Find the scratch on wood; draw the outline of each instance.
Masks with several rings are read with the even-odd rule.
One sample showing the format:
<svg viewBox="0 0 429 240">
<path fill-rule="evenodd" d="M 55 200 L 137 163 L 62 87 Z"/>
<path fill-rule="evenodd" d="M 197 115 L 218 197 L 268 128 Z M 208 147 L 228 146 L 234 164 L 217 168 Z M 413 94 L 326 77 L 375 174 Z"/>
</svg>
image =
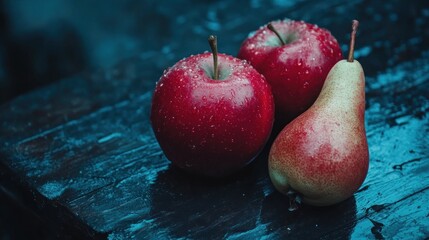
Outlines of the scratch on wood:
<svg viewBox="0 0 429 240">
<path fill-rule="evenodd" d="M 403 166 L 407 164 L 415 162 L 419 162 L 422 158 L 414 158 L 416 159 L 412 159 L 397 165 L 395 165 L 394 164 L 393 169 L 398 170 L 403 170 Z"/>
</svg>

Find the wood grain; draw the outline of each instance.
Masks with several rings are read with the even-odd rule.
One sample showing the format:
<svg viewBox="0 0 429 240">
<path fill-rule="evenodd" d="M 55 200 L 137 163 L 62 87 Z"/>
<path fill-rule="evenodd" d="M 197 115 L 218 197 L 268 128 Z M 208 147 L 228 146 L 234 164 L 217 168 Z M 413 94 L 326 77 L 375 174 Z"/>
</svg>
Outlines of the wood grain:
<svg viewBox="0 0 429 240">
<path fill-rule="evenodd" d="M 355 56 L 364 65 L 367 81 L 366 127 L 370 151 L 370 169 L 364 184 L 354 197 L 333 207 L 319 208 L 304 206 L 297 212 L 288 212 L 288 199 L 274 190 L 268 177 L 266 164 L 269 145 L 256 161 L 232 177 L 218 181 L 190 176 L 171 166 L 159 147 L 150 127 L 149 112 L 153 87 L 163 68 L 189 53 L 183 49 L 198 50 L 199 45 L 185 42 L 181 49 L 173 43 L 170 47 L 176 55 L 163 57 L 151 51 L 125 61 L 110 69 L 76 76 L 20 97 L 0 107 L 0 189 L 3 195 L 21 200 L 25 206 L 50 222 L 66 226 L 82 237 L 118 239 L 141 238 L 220 238 L 235 239 L 250 238 L 281 239 L 286 237 L 303 239 L 386 238 L 408 238 L 423 239 L 429 236 L 429 209 L 426 203 L 429 198 L 429 115 L 429 31 L 429 8 L 419 1 L 409 5 L 397 0 L 387 4 L 371 4 L 367 1 L 331 2 L 325 5 L 316 1 L 299 2 L 279 9 L 269 9 L 256 20 L 251 21 L 251 15 L 243 15 L 243 19 L 234 21 L 230 15 L 221 20 L 234 22 L 224 27 L 226 50 L 237 47 L 248 32 L 269 20 L 286 16 L 318 23 L 332 31 L 340 42 L 346 43 L 350 14 L 361 21 Z M 199 16 L 189 15 L 190 20 Z"/>
</svg>

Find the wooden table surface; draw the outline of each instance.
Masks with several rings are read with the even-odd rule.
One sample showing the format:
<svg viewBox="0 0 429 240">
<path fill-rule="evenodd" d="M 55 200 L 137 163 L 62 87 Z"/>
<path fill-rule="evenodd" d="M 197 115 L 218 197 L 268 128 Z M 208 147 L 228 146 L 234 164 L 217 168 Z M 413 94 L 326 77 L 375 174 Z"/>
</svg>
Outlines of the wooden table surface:
<svg viewBox="0 0 429 240">
<path fill-rule="evenodd" d="M 153 9 L 167 13 L 188 9 L 168 23 L 167 33 L 157 32 L 154 36 L 166 43 L 162 49 L 149 49 L 108 69 L 77 75 L 16 98 L 0 107 L 0 196 L 11 199 L 43 220 L 47 226 L 54 226 L 59 230 L 53 235 L 61 238 L 140 239 L 184 238 L 197 239 L 283 239 L 287 237 L 294 239 L 423 239 L 429 237 L 429 100 L 429 5 L 423 1 L 390 1 L 386 3 L 358 0 L 345 2 L 337 0 L 327 3 L 316 1 L 293 1 L 282 4 L 275 1 L 258 6 L 222 1 L 216 4 L 199 4 L 192 11 L 192 3 L 170 3 L 176 6 Z M 205 37 L 212 33 L 217 34 L 220 52 L 236 55 L 238 48 L 248 33 L 271 20 L 280 19 L 285 17 L 305 20 L 331 30 L 346 52 L 351 19 L 356 18 L 361 22 L 356 44 L 356 57 L 364 67 L 366 78 L 366 123 L 370 157 L 370 166 L 367 178 L 358 192 L 350 199 L 331 207 L 316 208 L 303 205 L 298 211 L 288 212 L 288 199 L 275 191 L 269 179 L 267 169 L 267 154 L 269 147 L 250 165 L 232 177 L 216 181 L 194 177 L 175 168 L 164 156 L 153 134 L 148 117 L 153 89 L 163 70 L 183 57 L 209 50 Z M 160 26 L 166 22 L 155 19 L 152 24 Z"/>
</svg>

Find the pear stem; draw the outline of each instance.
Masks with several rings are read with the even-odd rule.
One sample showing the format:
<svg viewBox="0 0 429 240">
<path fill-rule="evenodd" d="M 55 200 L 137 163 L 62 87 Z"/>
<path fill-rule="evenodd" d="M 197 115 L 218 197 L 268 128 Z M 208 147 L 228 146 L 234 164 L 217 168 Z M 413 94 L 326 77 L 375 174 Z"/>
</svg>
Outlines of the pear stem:
<svg viewBox="0 0 429 240">
<path fill-rule="evenodd" d="M 217 41 L 217 37 L 213 35 L 211 35 L 208 37 L 208 41 L 211 48 L 213 57 L 214 73 L 213 78 L 214 80 L 218 80 L 219 79 L 218 62 L 218 56 Z"/>
<path fill-rule="evenodd" d="M 268 29 L 275 33 L 278 38 L 280 41 L 282 45 L 285 45 L 286 44 L 284 40 L 282 38 L 279 33 L 274 27 L 272 24 L 273 23 L 269 23 L 267 26 Z"/>
<path fill-rule="evenodd" d="M 354 60 L 354 50 L 356 34 L 357 29 L 359 25 L 359 22 L 357 20 L 353 20 L 352 23 L 352 31 L 350 37 L 350 43 L 348 56 L 347 61 L 349 62 L 353 62 Z"/>
<path fill-rule="evenodd" d="M 301 195 L 297 192 L 294 189 L 290 188 L 286 195 L 288 196 L 290 205 L 289 206 L 288 210 L 291 212 L 295 211 L 299 209 L 299 205 L 301 204 Z"/>
</svg>

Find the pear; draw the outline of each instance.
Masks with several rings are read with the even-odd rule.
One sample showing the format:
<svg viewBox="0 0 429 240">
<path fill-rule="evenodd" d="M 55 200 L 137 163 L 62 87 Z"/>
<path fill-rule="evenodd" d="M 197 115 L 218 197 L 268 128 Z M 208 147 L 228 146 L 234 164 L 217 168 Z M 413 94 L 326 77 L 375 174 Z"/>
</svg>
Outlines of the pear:
<svg viewBox="0 0 429 240">
<path fill-rule="evenodd" d="M 367 174 L 369 161 L 369 155 L 364 122 L 365 104 L 365 80 L 363 68 L 360 63 L 353 58 L 355 36 L 359 21 L 353 20 L 351 38 L 348 59 L 337 62 L 332 68 L 327 76 L 320 94 L 315 102 L 310 108 L 287 125 L 276 138 L 270 150 L 268 163 L 271 181 L 277 190 L 290 196 L 300 196 L 304 203 L 315 206 L 326 206 L 338 203 L 352 196 L 362 184 Z"/>
</svg>

